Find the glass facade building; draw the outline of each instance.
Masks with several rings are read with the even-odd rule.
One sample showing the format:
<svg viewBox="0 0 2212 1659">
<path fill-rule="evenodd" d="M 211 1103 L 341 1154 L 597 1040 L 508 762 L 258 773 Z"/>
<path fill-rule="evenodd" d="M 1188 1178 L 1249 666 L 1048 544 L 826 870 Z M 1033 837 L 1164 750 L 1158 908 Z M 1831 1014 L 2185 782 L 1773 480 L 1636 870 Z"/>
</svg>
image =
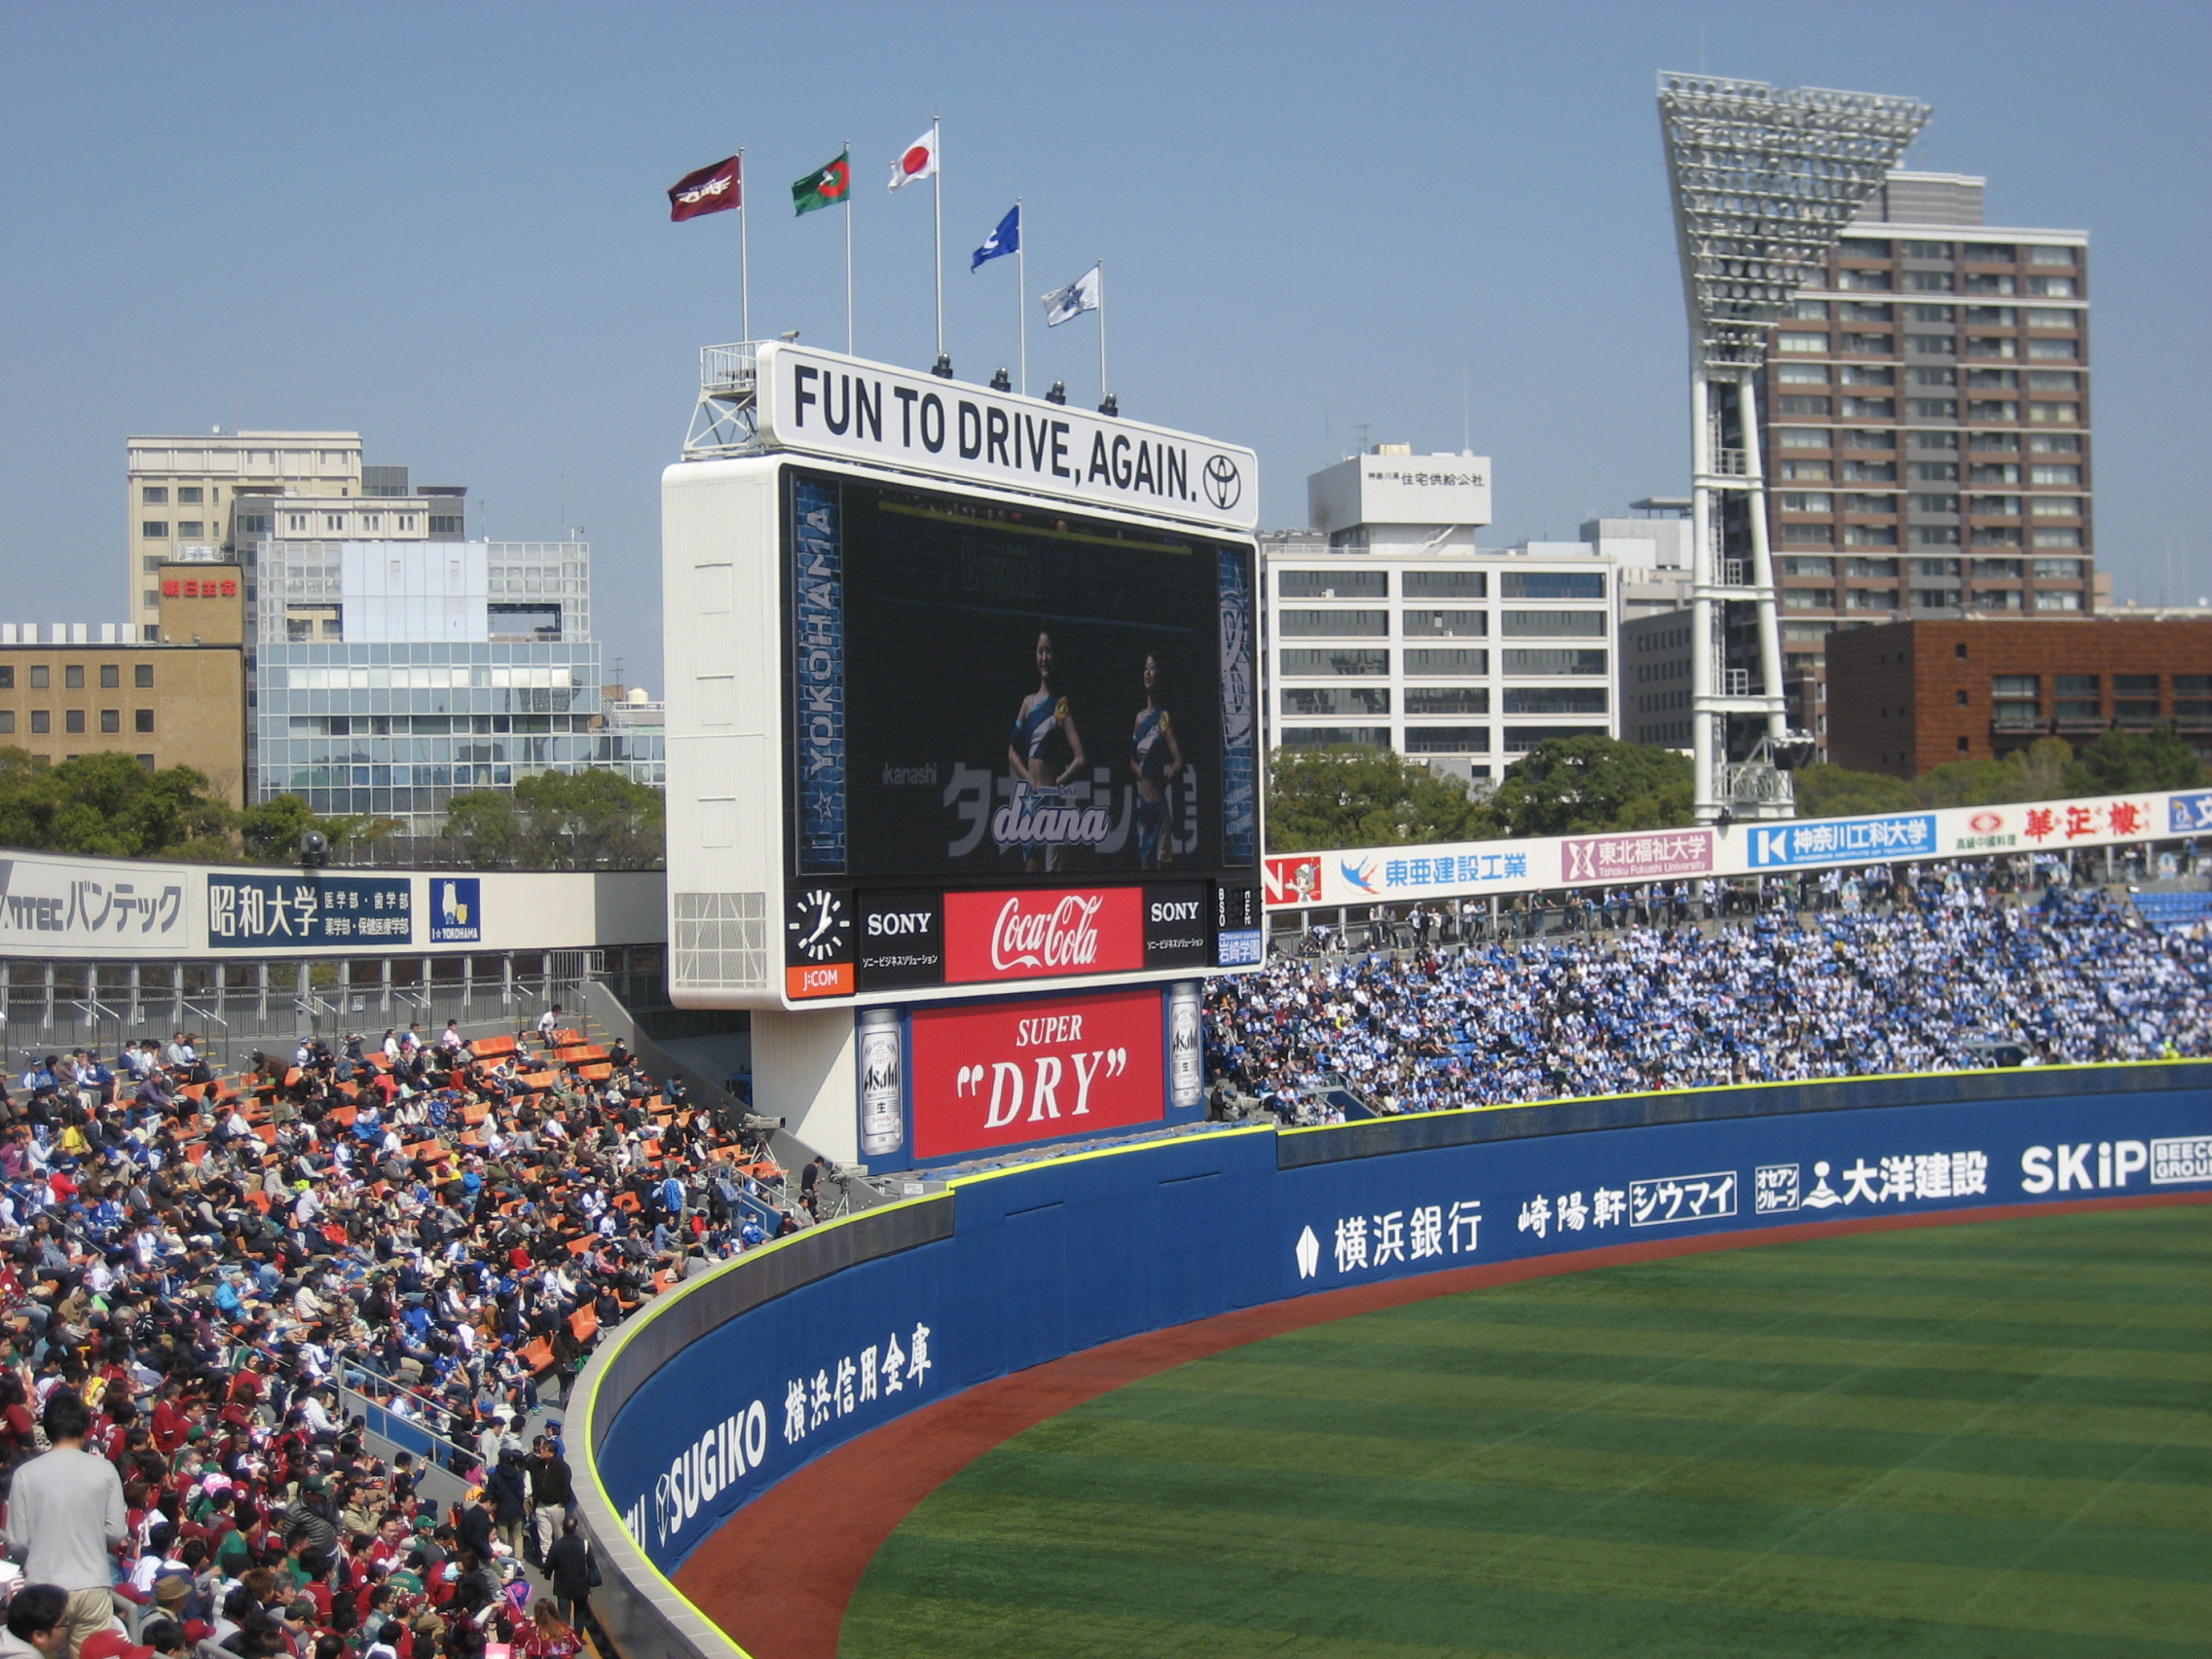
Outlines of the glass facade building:
<svg viewBox="0 0 2212 1659">
<path fill-rule="evenodd" d="M 441 833 L 448 800 L 459 792 L 505 788 L 533 772 L 613 765 L 644 782 L 659 782 L 660 759 L 607 720 L 600 679 L 600 647 L 589 635 L 589 547 L 583 542 L 298 542 L 271 539 L 259 547 L 258 644 L 252 719 L 256 741 L 254 799 L 294 793 L 320 814 L 361 814 L 399 819 L 414 835 Z"/>
</svg>

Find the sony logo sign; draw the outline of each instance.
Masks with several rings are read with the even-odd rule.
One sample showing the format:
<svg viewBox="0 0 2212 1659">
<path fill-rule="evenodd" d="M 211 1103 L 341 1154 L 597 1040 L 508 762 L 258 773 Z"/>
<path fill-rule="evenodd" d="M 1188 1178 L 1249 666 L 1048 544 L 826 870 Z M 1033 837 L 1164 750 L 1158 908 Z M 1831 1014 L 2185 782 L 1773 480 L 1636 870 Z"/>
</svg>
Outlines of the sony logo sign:
<svg viewBox="0 0 2212 1659">
<path fill-rule="evenodd" d="M 1096 506 L 1123 508 L 1241 531 L 1257 525 L 1257 456 L 1246 448 L 778 341 L 756 348 L 756 429 L 764 446 L 889 464 L 969 482 L 985 482 Z"/>
<path fill-rule="evenodd" d="M 915 911 L 911 912 L 890 912 L 869 914 L 866 919 L 866 932 L 871 937 L 906 937 L 931 932 L 936 919 L 933 911 Z"/>
<path fill-rule="evenodd" d="M 1156 901 L 1149 905 L 1149 919 L 1154 922 L 1181 922 L 1198 920 L 1201 903 L 1198 900 L 1169 902 Z"/>
</svg>

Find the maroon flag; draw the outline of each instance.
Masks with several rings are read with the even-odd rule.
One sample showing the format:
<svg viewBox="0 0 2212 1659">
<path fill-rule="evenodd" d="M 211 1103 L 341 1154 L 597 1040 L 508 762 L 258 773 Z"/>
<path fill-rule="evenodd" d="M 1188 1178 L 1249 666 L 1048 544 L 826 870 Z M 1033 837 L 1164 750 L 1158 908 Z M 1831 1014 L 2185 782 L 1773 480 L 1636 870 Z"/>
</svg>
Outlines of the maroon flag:
<svg viewBox="0 0 2212 1659">
<path fill-rule="evenodd" d="M 681 222 L 703 215 L 740 207 L 742 203 L 741 159 L 733 157 L 688 174 L 668 190 L 672 222 Z"/>
</svg>

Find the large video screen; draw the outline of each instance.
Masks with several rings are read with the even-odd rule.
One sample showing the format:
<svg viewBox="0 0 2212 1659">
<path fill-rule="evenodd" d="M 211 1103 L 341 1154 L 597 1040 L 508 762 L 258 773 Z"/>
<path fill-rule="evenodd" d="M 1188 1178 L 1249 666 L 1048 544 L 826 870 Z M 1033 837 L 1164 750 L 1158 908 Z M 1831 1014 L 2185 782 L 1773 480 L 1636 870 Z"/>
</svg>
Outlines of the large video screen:
<svg viewBox="0 0 2212 1659">
<path fill-rule="evenodd" d="M 1164 877 L 1251 881 L 1257 859 L 1255 584 L 1251 545 L 788 467 L 784 479 L 789 877 L 851 887 L 1013 888 Z"/>
</svg>

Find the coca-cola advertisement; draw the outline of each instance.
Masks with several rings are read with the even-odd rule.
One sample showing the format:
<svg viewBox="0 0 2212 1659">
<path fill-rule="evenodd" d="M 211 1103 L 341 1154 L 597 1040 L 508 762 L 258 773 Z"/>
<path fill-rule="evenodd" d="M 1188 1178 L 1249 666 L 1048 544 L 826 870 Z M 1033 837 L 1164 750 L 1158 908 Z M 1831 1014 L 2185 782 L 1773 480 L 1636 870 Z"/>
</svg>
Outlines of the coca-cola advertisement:
<svg viewBox="0 0 2212 1659">
<path fill-rule="evenodd" d="M 1144 889 L 1130 887 L 1105 887 L 1091 889 L 948 893 L 945 897 L 944 954 L 947 983 L 982 983 L 1139 971 L 1146 967 Z"/>
<path fill-rule="evenodd" d="M 785 610 L 789 876 L 795 886 L 1060 888 L 1107 877 L 1256 881 L 1256 629 L 1252 547 L 1161 525 L 1137 525 L 940 492 L 895 488 L 796 468 L 787 469 Z"/>
<path fill-rule="evenodd" d="M 911 1091 L 914 1157 L 924 1161 L 1161 1120 L 1166 1102 L 1162 996 L 1156 988 L 1087 996 L 1022 999 L 986 1006 L 918 1011 L 911 1015 L 906 1051 Z"/>
</svg>

